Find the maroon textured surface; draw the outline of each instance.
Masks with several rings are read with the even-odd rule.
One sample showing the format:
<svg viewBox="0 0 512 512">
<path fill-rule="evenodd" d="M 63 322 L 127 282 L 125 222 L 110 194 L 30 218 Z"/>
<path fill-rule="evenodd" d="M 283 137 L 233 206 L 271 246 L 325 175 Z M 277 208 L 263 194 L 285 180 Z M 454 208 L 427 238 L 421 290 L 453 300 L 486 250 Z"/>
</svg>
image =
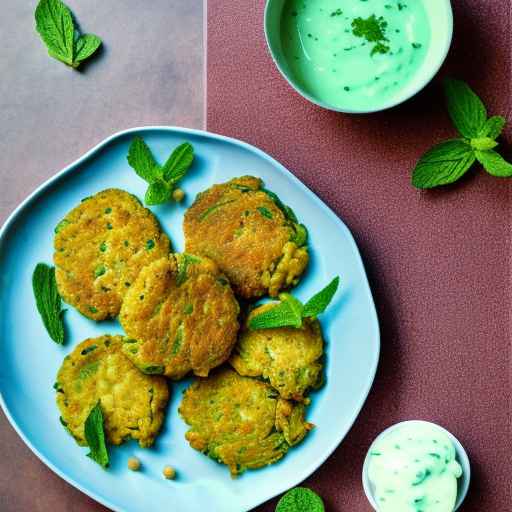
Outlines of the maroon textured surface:
<svg viewBox="0 0 512 512">
<path fill-rule="evenodd" d="M 263 40 L 263 0 L 209 0 L 207 58 L 207 129 L 238 138 L 259 146 L 281 161 L 338 213 L 352 230 L 365 260 L 378 308 L 382 333 L 382 357 L 373 390 L 353 429 L 331 458 L 305 483 L 325 497 L 328 512 L 361 512 L 370 510 L 359 481 L 364 454 L 373 438 L 388 425 L 406 419 L 419 418 L 438 422 L 453 432 L 467 448 L 472 462 L 473 476 L 470 493 L 461 510 L 465 512 L 510 511 L 510 345 L 511 282 L 509 276 L 511 247 L 510 182 L 490 177 L 478 169 L 457 184 L 441 190 L 421 193 L 410 186 L 410 172 L 418 156 L 437 140 L 454 135 L 443 106 L 439 83 L 433 83 L 415 99 L 389 112 L 359 117 L 327 112 L 307 103 L 288 86 L 273 65 Z M 510 114 L 510 2 L 503 0 L 454 0 L 455 39 L 447 62 L 441 73 L 465 79 L 482 95 L 491 113 Z M 266 512 L 274 511 L 275 501 L 257 509 Z"/>
<path fill-rule="evenodd" d="M 50 58 L 34 29 L 33 12 L 38 1 L 1 0 L 0 31 L 2 46 L 0 53 L 0 225 L 17 204 L 41 183 L 115 131 L 142 125 L 177 125 L 201 128 L 203 123 L 203 99 L 202 0 L 167 0 L 107 2 L 100 0 L 65 0 L 76 15 L 84 30 L 96 33 L 104 40 L 104 47 L 99 56 L 87 63 L 82 72 L 77 72 Z M 0 410 L 0 512 L 98 512 L 107 510 L 58 477 L 35 456 L 17 435 Z"/>
</svg>

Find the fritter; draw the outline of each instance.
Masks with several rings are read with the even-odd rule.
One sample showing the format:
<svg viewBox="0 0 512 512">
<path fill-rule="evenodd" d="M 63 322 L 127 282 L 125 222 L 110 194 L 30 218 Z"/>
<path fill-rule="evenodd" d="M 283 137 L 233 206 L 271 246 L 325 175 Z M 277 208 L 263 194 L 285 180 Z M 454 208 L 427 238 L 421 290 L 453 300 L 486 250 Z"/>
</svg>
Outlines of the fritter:
<svg viewBox="0 0 512 512">
<path fill-rule="evenodd" d="M 126 295 L 121 310 L 119 319 L 125 331 L 130 338 L 124 342 L 123 350 L 138 368 L 148 374 L 164 374 L 171 379 L 179 379 L 191 371 L 200 376 L 207 376 L 210 370 L 226 361 L 229 357 L 236 340 L 239 327 L 238 319 L 239 307 L 229 283 L 213 261 L 187 254 L 175 254 L 154 262 L 142 270 L 138 278 Z"/>
<path fill-rule="evenodd" d="M 248 328 L 248 323 L 253 316 L 265 312 L 272 308 L 275 304 L 269 303 L 255 308 L 249 315 L 241 333 L 238 342 L 230 359 L 230 363 L 241 376 L 260 377 L 268 381 L 279 393 L 282 398 L 302 401 L 310 388 L 317 388 L 322 384 L 323 371 L 322 358 L 324 344 L 320 324 L 316 319 L 304 318 L 302 328 L 284 327 L 268 329 L 252 330 Z"/>
<path fill-rule="evenodd" d="M 117 445 L 130 438 L 137 440 L 142 448 L 151 446 L 162 425 L 169 396 L 167 381 L 162 377 L 145 375 L 136 368 L 122 352 L 122 336 L 105 336 L 88 339 L 79 344 L 70 355 L 66 356 L 58 373 L 55 388 L 57 392 L 57 404 L 60 410 L 62 423 L 73 436 L 79 445 L 87 445 L 84 433 L 84 424 L 92 408 L 100 401 L 105 423 L 106 438 L 113 444 Z"/>
<path fill-rule="evenodd" d="M 143 207 L 137 198 L 127 192 L 116 189 L 108 189 L 86 199 L 69 213 L 55 228 L 54 253 L 54 262 L 56 266 L 56 279 L 59 291 L 64 300 L 75 307 L 84 315 L 95 320 L 101 320 L 118 315 L 124 295 L 136 278 L 141 268 L 170 253 L 170 242 L 166 235 L 162 233 L 157 220 L 149 210 Z"/>
<path fill-rule="evenodd" d="M 212 258 L 229 279 L 236 294 L 245 299 L 260 297 L 266 294 L 277 296 L 279 291 L 297 284 L 308 263 L 307 234 L 306 228 L 298 222 L 293 211 L 282 203 L 276 195 L 263 188 L 263 183 L 259 178 L 244 176 L 222 184 L 215 185 L 198 195 L 195 201 L 185 214 L 184 227 L 186 242 L 186 252 Z"/>
<path fill-rule="evenodd" d="M 229 368 L 224 368 L 205 379 L 198 379 L 186 390 L 178 412 L 190 427 L 185 436 L 191 447 L 228 466 L 232 476 L 237 475 L 248 469 L 259 468 L 273 463 L 282 458 L 290 447 L 300 442 L 313 426 L 304 419 L 305 409 L 304 404 L 291 402 L 279 398 L 278 393 L 268 384 L 259 380 L 241 376 Z"/>
</svg>

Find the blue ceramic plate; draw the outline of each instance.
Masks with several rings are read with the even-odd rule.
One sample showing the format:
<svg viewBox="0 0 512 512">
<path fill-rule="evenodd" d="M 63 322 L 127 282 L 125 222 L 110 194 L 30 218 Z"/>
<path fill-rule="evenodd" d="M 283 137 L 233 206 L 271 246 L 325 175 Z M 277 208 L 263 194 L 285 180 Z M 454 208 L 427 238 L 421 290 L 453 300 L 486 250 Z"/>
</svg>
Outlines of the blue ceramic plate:
<svg viewBox="0 0 512 512">
<path fill-rule="evenodd" d="M 205 132 L 175 128 L 155 127 L 129 130 L 112 136 L 44 184 L 16 209 L 0 232 L 1 303 L 0 328 L 0 391 L 2 407 L 16 431 L 37 456 L 64 479 L 96 500 L 117 511 L 137 511 L 160 510 L 167 505 L 181 512 L 211 511 L 234 512 L 246 511 L 298 484 L 319 467 L 341 442 L 355 420 L 370 390 L 379 357 L 379 331 L 375 308 L 359 252 L 348 229 L 328 207 L 289 172 L 269 156 L 248 144 Z M 141 449 L 134 441 L 111 449 L 111 466 L 106 472 L 86 456 L 87 449 L 79 447 L 61 426 L 52 385 L 63 358 L 83 339 L 107 333 L 122 333 L 116 321 L 95 324 L 70 308 L 65 315 L 69 334 L 67 344 L 62 348 L 50 340 L 37 313 L 31 287 L 31 275 L 37 262 L 52 263 L 53 227 L 83 198 L 107 188 L 120 187 L 143 198 L 146 184 L 129 168 L 126 160 L 129 144 L 135 134 L 141 134 L 162 163 L 173 147 L 186 140 L 194 144 L 197 160 L 183 184 L 187 194 L 184 205 L 171 204 L 153 208 L 177 250 L 183 250 L 182 215 L 197 193 L 216 183 L 244 174 L 257 175 L 289 205 L 309 228 L 312 257 L 309 271 L 294 293 L 304 301 L 339 274 L 342 285 L 334 301 L 321 319 L 327 343 L 326 385 L 313 395 L 307 418 L 317 426 L 301 445 L 291 451 L 277 464 L 231 479 L 227 469 L 190 448 L 184 438 L 186 426 L 177 413 L 180 397 L 189 380 L 174 385 L 164 428 L 153 449 Z M 168 463 L 177 469 L 178 477 L 175 481 L 164 481 L 161 471 Z M 140 457 L 144 471 L 132 472 L 126 468 L 129 456 Z"/>
</svg>

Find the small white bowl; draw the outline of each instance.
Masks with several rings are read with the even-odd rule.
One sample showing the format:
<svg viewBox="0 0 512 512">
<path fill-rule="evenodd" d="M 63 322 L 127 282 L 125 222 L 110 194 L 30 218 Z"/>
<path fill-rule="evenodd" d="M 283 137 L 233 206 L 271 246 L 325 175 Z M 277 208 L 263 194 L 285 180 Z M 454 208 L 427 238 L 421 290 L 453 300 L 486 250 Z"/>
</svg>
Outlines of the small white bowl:
<svg viewBox="0 0 512 512">
<path fill-rule="evenodd" d="M 340 107 L 328 104 L 312 95 L 302 87 L 294 77 L 285 58 L 281 43 L 281 21 L 283 8 L 286 0 L 267 0 L 264 18 L 264 27 L 267 44 L 274 62 L 285 79 L 298 93 L 311 102 L 326 109 L 339 112 L 360 114 L 381 111 L 395 106 L 409 99 L 423 89 L 437 73 L 444 61 L 451 45 L 453 33 L 453 14 L 450 0 L 424 0 L 424 4 L 432 30 L 431 42 L 424 62 L 411 81 L 401 88 L 396 95 L 379 105 L 365 109 L 351 108 L 348 102 L 346 106 Z"/>
<path fill-rule="evenodd" d="M 389 427 L 380 434 L 373 442 L 368 451 L 363 465 L 362 478 L 363 487 L 367 498 L 374 510 L 379 510 L 373 496 L 373 487 L 368 476 L 368 470 L 370 458 L 369 455 L 373 445 L 381 438 L 393 430 L 406 424 L 425 424 L 433 426 L 445 432 L 452 442 L 456 452 L 456 459 L 462 467 L 462 475 L 457 481 L 458 488 L 457 491 L 457 498 L 454 510 L 457 510 L 461 505 L 467 494 L 470 482 L 471 472 L 469 458 L 463 446 L 453 434 L 437 424 L 421 420 L 411 420 L 398 423 Z"/>
</svg>

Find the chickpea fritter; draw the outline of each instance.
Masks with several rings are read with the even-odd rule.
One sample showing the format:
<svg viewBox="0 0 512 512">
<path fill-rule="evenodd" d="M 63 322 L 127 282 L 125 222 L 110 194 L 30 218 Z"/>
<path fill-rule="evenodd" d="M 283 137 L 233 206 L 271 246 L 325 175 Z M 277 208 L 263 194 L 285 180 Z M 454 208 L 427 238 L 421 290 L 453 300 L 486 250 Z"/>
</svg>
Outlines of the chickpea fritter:
<svg viewBox="0 0 512 512">
<path fill-rule="evenodd" d="M 137 440 L 141 447 L 148 447 L 152 445 L 162 425 L 169 394 L 167 382 L 163 377 L 145 375 L 136 368 L 122 352 L 122 336 L 105 336 L 86 340 L 79 344 L 70 355 L 66 356 L 57 376 L 57 380 L 55 385 L 57 404 L 60 410 L 62 423 L 73 436 L 79 445 L 85 445 L 84 424 L 91 410 L 99 399 L 104 417 L 106 437 L 111 444 L 118 445 L 130 438 Z"/>
<path fill-rule="evenodd" d="M 259 468 L 274 463 L 283 457 L 290 447 L 300 442 L 314 425 L 304 421 L 305 405 L 281 399 L 273 388 L 264 382 L 239 375 L 229 368 L 224 368 L 205 379 L 198 379 L 186 390 L 178 411 L 190 428 L 185 436 L 191 447 L 228 466 L 232 476 L 238 475 L 247 469 Z"/>
<path fill-rule="evenodd" d="M 248 328 L 248 323 L 253 316 L 269 310 L 273 307 L 273 302 L 255 308 L 249 315 L 245 323 L 238 342 L 230 359 L 230 363 L 241 376 L 261 377 L 269 382 L 279 393 L 282 398 L 302 401 L 310 388 L 318 388 L 322 381 L 322 371 L 323 339 L 319 320 L 306 318 L 301 328 L 285 327 L 268 329 L 252 330 Z"/>
<path fill-rule="evenodd" d="M 226 361 L 229 357 L 236 340 L 239 327 L 238 319 L 239 307 L 229 283 L 212 260 L 185 254 L 174 254 L 153 263 L 142 270 L 137 280 L 127 293 L 121 309 L 120 322 L 130 339 L 125 340 L 123 351 L 142 372 L 153 374 L 163 374 L 172 379 L 180 379 L 191 371 L 200 376 L 207 376 L 210 370 Z"/>
<path fill-rule="evenodd" d="M 244 176 L 222 184 L 215 185 L 198 195 L 195 201 L 185 214 L 184 225 L 187 252 L 208 257 L 216 262 L 229 279 L 236 294 L 242 298 L 249 299 L 260 297 L 266 294 L 277 296 L 280 291 L 297 284 L 308 263 L 307 234 L 306 228 L 298 223 L 293 211 L 281 203 L 275 194 L 265 190 L 260 179 L 249 176 Z"/>
<path fill-rule="evenodd" d="M 124 295 L 135 280 L 140 270 L 149 263 L 169 254 L 170 242 L 166 235 L 162 233 L 158 222 L 152 213 L 142 205 L 136 197 L 124 191 L 116 189 L 108 189 L 84 200 L 68 214 L 55 228 L 54 253 L 54 261 L 56 268 L 56 279 L 59 291 L 65 301 L 75 307 L 84 315 L 94 320 L 101 320 L 118 315 Z"/>
</svg>

